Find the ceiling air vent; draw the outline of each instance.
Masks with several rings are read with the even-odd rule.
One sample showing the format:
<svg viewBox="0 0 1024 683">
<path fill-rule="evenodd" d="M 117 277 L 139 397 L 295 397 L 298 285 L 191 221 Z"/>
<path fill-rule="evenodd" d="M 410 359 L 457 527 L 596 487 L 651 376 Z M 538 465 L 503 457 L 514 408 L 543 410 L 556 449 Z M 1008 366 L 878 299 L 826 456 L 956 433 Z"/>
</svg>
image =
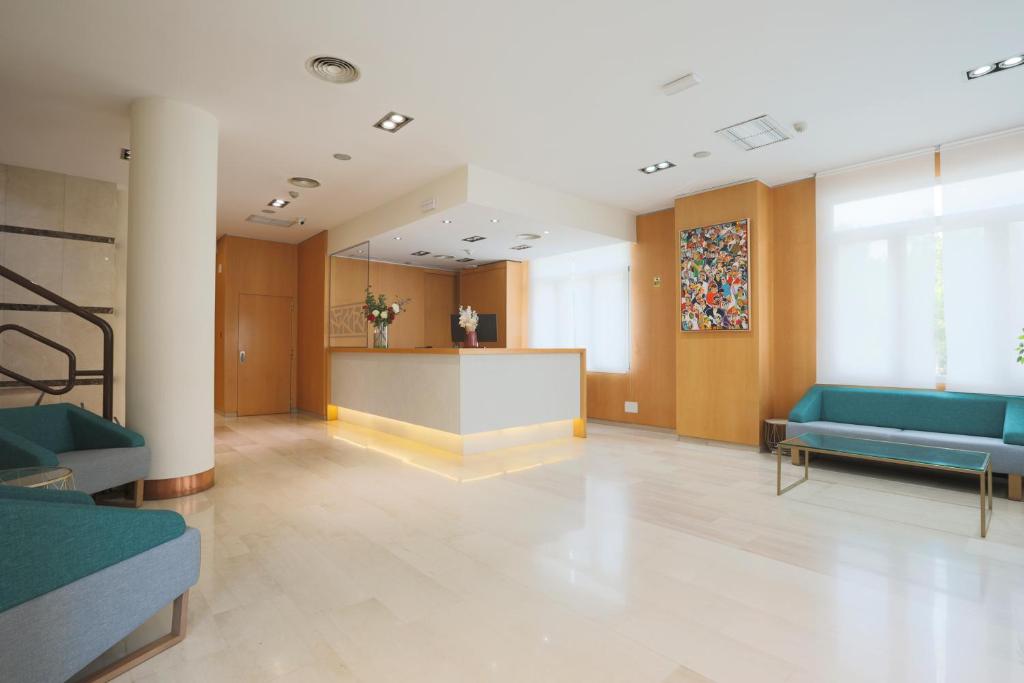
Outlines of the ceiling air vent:
<svg viewBox="0 0 1024 683">
<path fill-rule="evenodd" d="M 531 245 L 521 244 L 513 246 L 509 249 L 516 250 L 523 250 L 531 248 Z"/>
<path fill-rule="evenodd" d="M 749 151 L 787 140 L 790 138 L 777 123 L 766 114 L 716 131 L 716 132 L 745 150 Z"/>
<path fill-rule="evenodd" d="M 294 220 L 277 219 L 253 214 L 248 216 L 245 220 L 248 222 L 265 225 L 270 225 L 280 227 L 290 227 L 294 224 Z"/>
<path fill-rule="evenodd" d="M 350 83 L 359 79 L 360 73 L 357 67 L 346 60 L 329 56 L 315 56 L 306 61 L 306 70 L 317 78 L 332 83 L 339 84 Z"/>
</svg>

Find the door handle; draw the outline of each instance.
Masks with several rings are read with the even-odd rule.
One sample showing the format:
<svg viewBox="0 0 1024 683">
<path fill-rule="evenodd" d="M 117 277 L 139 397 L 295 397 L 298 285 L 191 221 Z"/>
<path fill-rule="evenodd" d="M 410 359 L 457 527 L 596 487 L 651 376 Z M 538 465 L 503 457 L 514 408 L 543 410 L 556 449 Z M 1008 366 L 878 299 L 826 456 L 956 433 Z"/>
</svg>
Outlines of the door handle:
<svg viewBox="0 0 1024 683">
<path fill-rule="evenodd" d="M 246 359 L 246 353 L 244 350 L 239 352 L 239 363 L 245 363 Z"/>
</svg>

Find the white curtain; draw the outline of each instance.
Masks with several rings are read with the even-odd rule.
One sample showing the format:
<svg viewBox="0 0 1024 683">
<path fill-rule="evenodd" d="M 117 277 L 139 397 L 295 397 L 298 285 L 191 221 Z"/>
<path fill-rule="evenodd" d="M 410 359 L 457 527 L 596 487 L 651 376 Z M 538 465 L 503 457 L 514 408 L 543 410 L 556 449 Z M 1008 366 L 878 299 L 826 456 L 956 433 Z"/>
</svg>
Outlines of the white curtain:
<svg viewBox="0 0 1024 683">
<path fill-rule="evenodd" d="M 1024 326 L 1024 131 L 979 141 L 942 148 L 942 194 L 941 227 L 943 238 L 943 271 L 947 367 L 947 388 L 953 390 L 1024 394 L 1024 366 L 1016 363 L 1016 340 Z"/>
<path fill-rule="evenodd" d="M 917 387 L 934 387 L 936 382 L 937 276 L 936 196 L 933 153 L 929 152 L 836 173 L 817 176 L 818 381 L 822 383 Z"/>
<path fill-rule="evenodd" d="M 623 373 L 629 370 L 629 274 L 631 243 L 623 243 L 534 260 L 529 263 L 529 341 L 531 347 L 552 348 L 587 348 L 588 371 Z"/>
</svg>

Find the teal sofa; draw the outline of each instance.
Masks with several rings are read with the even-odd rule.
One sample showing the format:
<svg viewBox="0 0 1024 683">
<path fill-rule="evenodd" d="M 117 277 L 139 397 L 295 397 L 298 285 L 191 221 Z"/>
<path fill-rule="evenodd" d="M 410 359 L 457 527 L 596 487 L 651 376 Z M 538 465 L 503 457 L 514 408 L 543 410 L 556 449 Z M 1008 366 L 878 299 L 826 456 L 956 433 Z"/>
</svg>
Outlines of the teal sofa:
<svg viewBox="0 0 1024 683">
<path fill-rule="evenodd" d="M 19 488 L 0 485 L 0 527 L 4 531 L 0 548 L 0 679 L 25 683 L 67 681 L 168 604 L 175 603 L 171 634 L 118 662 L 130 666 L 183 639 L 188 590 L 197 582 L 199 569 L 199 531 L 187 527 L 182 517 L 173 511 L 141 510 L 96 506 L 85 492 Z"/>
<path fill-rule="evenodd" d="M 984 451 L 990 453 L 994 472 L 1007 474 L 1018 481 L 1024 470 L 1024 397 L 934 391 L 885 389 L 817 385 L 808 390 L 789 415 L 786 431 L 788 438 L 809 432 L 884 440 L 921 445 Z"/>
<path fill-rule="evenodd" d="M 40 466 L 65 466 L 73 471 L 76 489 L 92 494 L 135 481 L 137 503 L 141 502 L 141 487 L 150 470 L 150 452 L 141 435 L 71 404 L 60 404 L 0 409 L 0 469 Z"/>
</svg>

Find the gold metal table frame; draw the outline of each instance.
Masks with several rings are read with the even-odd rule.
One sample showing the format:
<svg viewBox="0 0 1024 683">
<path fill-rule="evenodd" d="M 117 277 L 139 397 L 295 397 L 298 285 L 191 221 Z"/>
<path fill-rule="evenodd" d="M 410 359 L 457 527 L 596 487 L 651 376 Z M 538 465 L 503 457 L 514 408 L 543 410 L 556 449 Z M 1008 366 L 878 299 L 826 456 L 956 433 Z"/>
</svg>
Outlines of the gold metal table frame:
<svg viewBox="0 0 1024 683">
<path fill-rule="evenodd" d="M 809 464 L 811 452 L 868 461 L 883 462 L 914 467 L 975 475 L 979 477 L 980 503 L 980 534 L 983 539 L 987 536 L 993 511 L 991 455 L 986 452 L 985 469 L 979 472 L 975 470 L 917 462 L 879 456 L 855 454 L 848 452 L 814 448 L 798 443 L 799 437 L 785 441 L 790 448 L 792 463 L 798 465 L 802 457 L 804 468 L 804 476 L 782 488 L 782 447 L 776 448 L 777 478 L 777 497 L 809 480 Z M 932 450 L 959 450 L 938 447 L 899 443 L 900 445 Z M 880 440 L 858 439 L 864 441 L 878 441 Z M 854 439 L 855 437 L 843 437 Z"/>
</svg>

